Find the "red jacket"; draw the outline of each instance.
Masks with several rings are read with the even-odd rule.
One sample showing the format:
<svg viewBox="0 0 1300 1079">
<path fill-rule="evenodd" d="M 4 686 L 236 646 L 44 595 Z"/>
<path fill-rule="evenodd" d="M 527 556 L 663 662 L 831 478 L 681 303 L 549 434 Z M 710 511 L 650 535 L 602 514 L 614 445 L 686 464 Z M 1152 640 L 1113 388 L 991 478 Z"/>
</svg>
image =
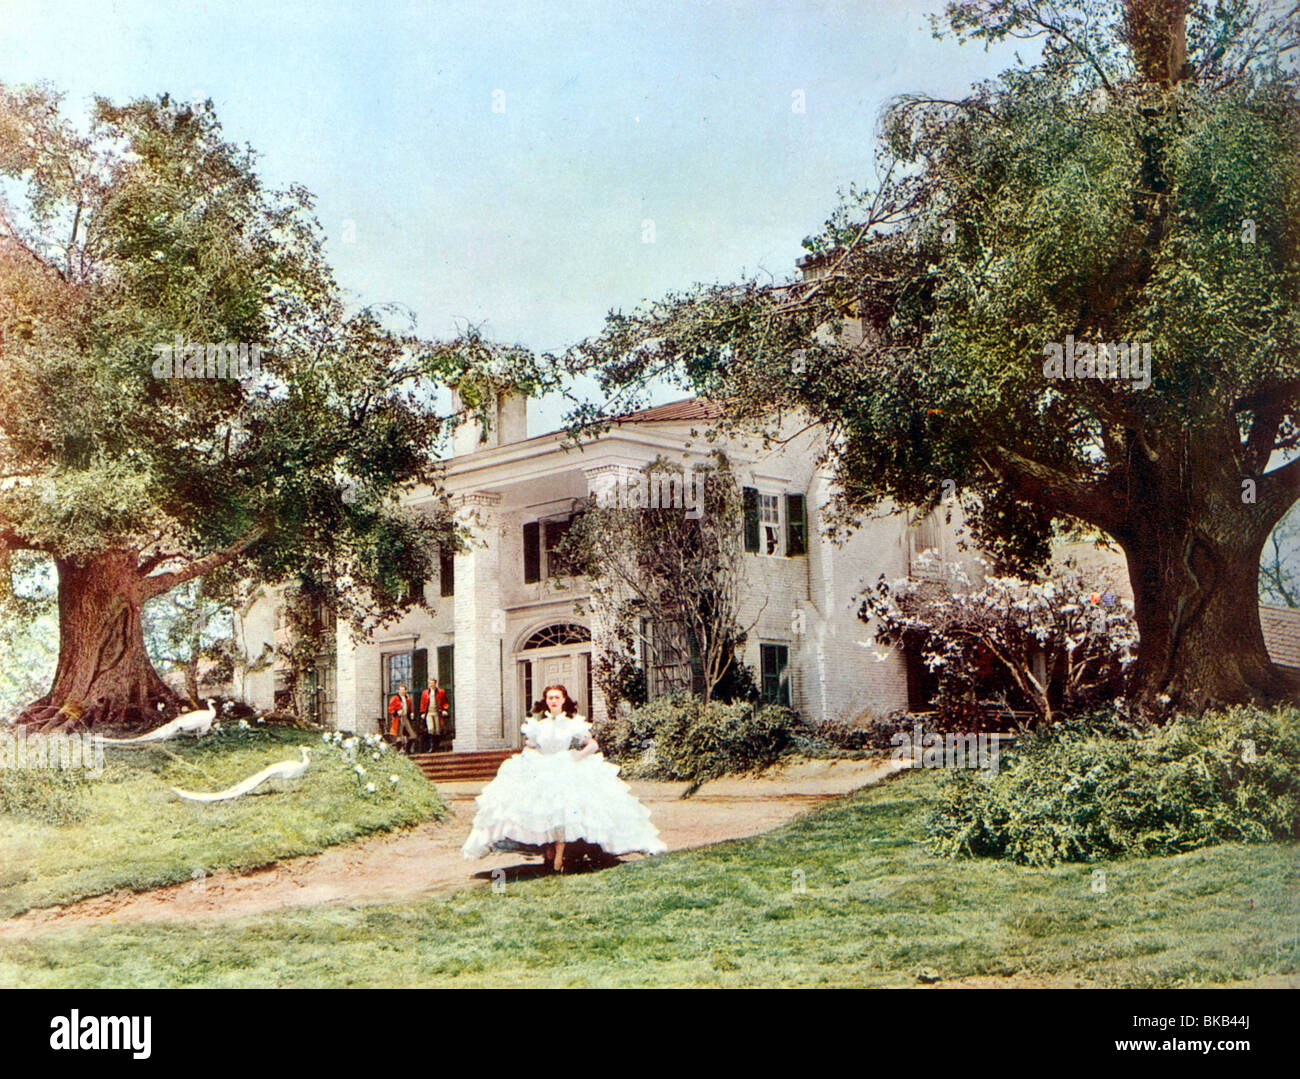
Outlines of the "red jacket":
<svg viewBox="0 0 1300 1079">
<path fill-rule="evenodd" d="M 396 737 L 400 729 L 402 713 L 405 712 L 406 716 L 410 717 L 413 702 L 408 695 L 405 699 L 405 707 L 403 703 L 403 697 L 399 694 L 395 694 L 390 700 L 388 706 L 388 712 L 392 719 L 390 726 L 390 735 Z"/>
</svg>

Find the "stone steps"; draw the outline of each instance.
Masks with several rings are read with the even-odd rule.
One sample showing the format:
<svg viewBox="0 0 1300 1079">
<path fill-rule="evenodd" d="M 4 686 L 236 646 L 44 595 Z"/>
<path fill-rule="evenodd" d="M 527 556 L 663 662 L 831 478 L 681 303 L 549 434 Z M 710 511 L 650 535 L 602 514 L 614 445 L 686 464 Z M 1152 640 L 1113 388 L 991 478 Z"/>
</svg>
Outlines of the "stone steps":
<svg viewBox="0 0 1300 1079">
<path fill-rule="evenodd" d="M 466 753 L 439 753 L 413 754 L 410 758 L 431 782 L 491 780 L 495 776 L 502 762 L 515 754 L 518 750 L 507 749 Z"/>
</svg>

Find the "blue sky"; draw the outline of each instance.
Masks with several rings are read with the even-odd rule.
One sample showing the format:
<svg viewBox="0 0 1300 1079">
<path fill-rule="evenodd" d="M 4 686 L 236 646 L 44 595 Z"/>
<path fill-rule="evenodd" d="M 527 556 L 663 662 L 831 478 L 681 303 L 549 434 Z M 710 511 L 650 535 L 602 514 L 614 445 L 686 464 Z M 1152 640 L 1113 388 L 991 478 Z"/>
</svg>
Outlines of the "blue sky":
<svg viewBox="0 0 1300 1079">
<path fill-rule="evenodd" d="M 12 83 L 46 80 L 66 93 L 69 110 L 82 111 L 95 93 L 118 99 L 162 93 L 213 99 L 228 137 L 258 150 L 263 174 L 274 183 L 300 182 L 315 193 L 339 281 L 362 302 L 399 302 L 416 312 L 420 333 L 441 337 L 472 321 L 494 339 L 555 350 L 598 331 L 605 313 L 674 290 L 753 272 L 790 275 L 803 237 L 818 230 L 848 183 L 870 183 L 877 111 L 892 94 L 921 90 L 948 97 L 1010 65 L 1013 52 L 934 40 L 924 16 L 942 4 L 893 0 L 763 3 L 600 2 L 350 3 L 293 0 L 265 5 L 225 2 L 0 0 L 0 77 Z"/>
</svg>

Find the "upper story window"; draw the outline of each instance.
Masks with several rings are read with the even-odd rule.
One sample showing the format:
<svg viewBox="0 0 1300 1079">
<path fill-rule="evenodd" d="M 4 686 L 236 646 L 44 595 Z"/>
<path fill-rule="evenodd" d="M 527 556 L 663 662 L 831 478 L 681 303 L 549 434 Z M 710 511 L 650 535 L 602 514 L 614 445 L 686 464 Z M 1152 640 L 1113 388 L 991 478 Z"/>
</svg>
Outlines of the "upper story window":
<svg viewBox="0 0 1300 1079">
<path fill-rule="evenodd" d="M 745 487 L 742 491 L 744 517 L 745 551 L 767 555 L 792 557 L 807 554 L 806 498 L 802 493 L 787 493 L 783 495 L 761 492 L 756 488 Z"/>
<path fill-rule="evenodd" d="M 561 516 L 523 524 L 523 558 L 525 583 L 532 583 L 549 578 L 572 575 L 577 571 L 564 560 L 560 546 L 580 514 Z"/>
<path fill-rule="evenodd" d="M 780 513 L 779 500 L 776 495 L 760 494 L 759 499 L 759 507 L 760 523 L 762 531 L 761 540 L 761 552 L 769 555 L 778 554 L 780 527 Z"/>
</svg>

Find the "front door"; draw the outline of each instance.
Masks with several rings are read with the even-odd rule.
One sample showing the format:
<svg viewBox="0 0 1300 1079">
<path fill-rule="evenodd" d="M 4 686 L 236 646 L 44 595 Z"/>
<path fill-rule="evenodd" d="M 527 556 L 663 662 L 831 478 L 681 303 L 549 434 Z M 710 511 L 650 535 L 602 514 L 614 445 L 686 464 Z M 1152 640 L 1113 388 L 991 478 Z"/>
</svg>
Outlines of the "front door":
<svg viewBox="0 0 1300 1079">
<path fill-rule="evenodd" d="M 579 714 L 590 718 L 590 652 L 583 651 L 549 655 L 538 655 L 531 658 L 531 669 L 525 672 L 525 693 L 531 693 L 532 701 L 528 701 L 528 708 L 535 702 L 543 699 L 544 687 L 557 684 L 564 686 L 570 697 L 577 703 Z"/>
<path fill-rule="evenodd" d="M 539 662 L 541 676 L 540 687 L 558 684 L 566 686 L 571 696 L 574 696 L 571 677 L 572 657 L 568 655 L 544 657 Z M 540 690 L 538 694 L 539 699 L 543 698 L 543 694 Z"/>
</svg>

